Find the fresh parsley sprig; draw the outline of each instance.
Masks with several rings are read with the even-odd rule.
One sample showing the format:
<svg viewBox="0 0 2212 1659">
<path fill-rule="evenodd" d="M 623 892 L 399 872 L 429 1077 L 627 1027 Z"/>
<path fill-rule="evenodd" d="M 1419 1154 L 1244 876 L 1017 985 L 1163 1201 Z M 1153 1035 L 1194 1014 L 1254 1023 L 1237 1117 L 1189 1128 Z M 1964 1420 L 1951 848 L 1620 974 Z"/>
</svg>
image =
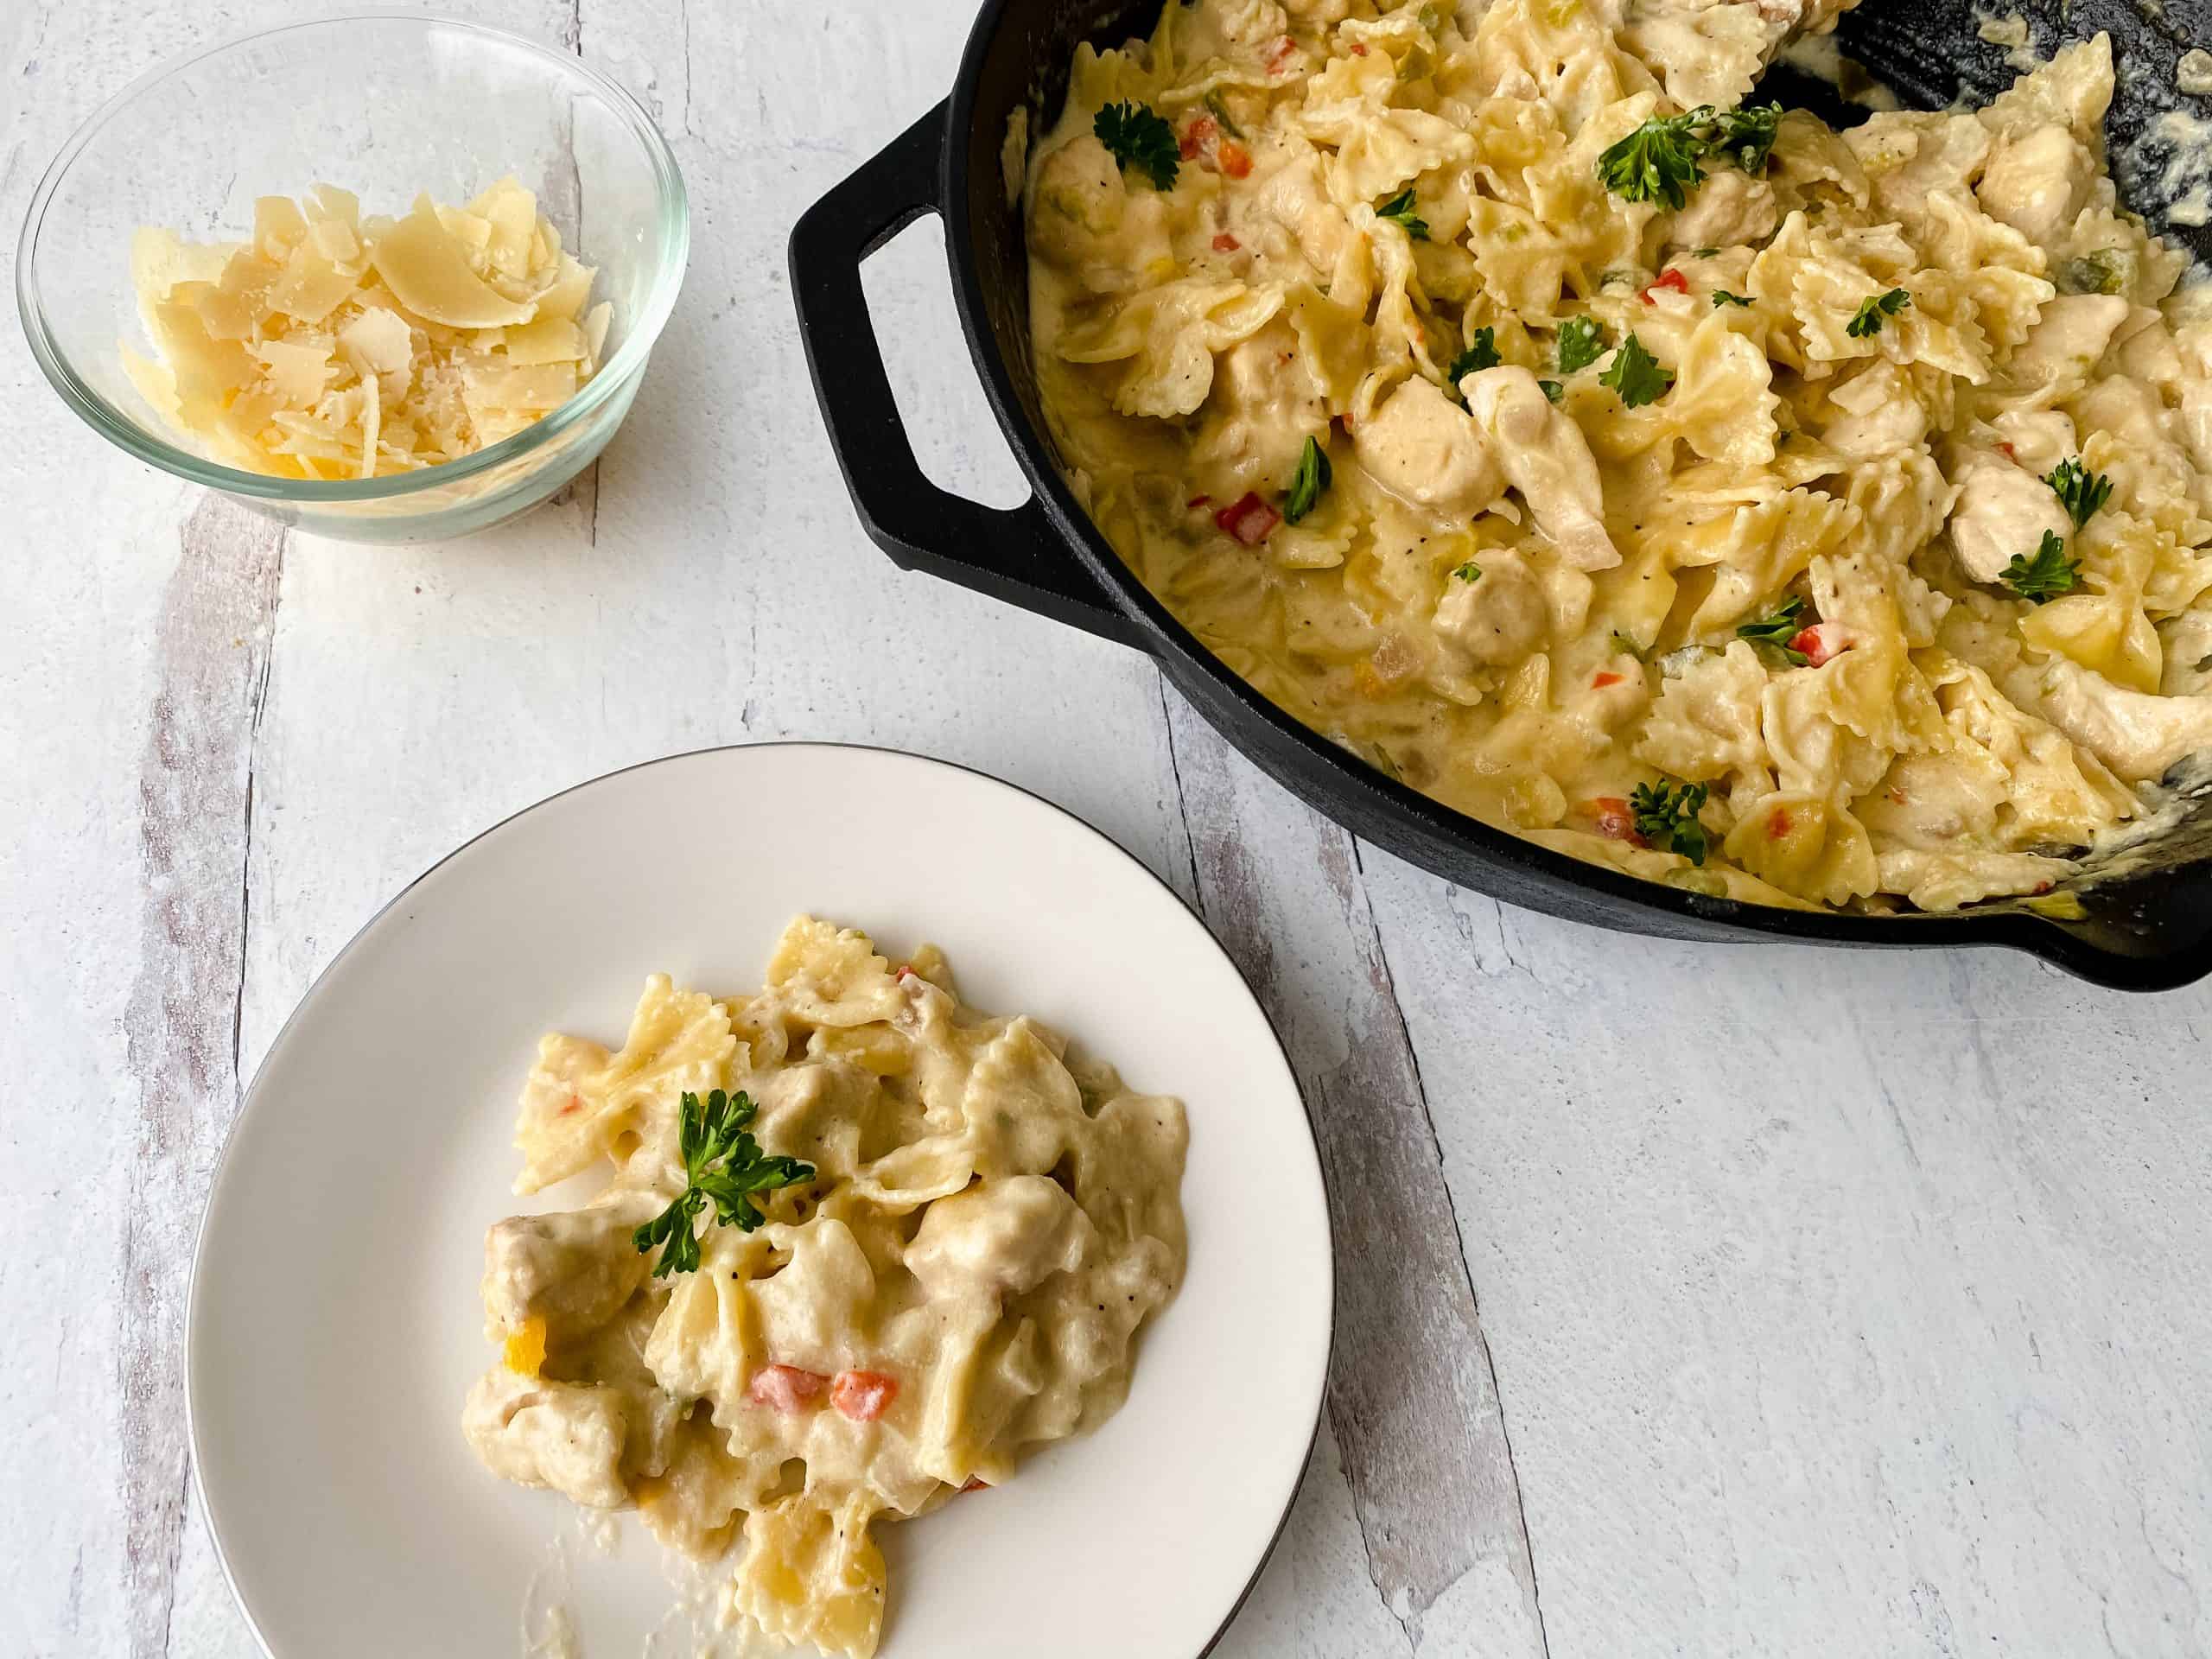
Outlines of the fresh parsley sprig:
<svg viewBox="0 0 2212 1659">
<path fill-rule="evenodd" d="M 1429 239 L 1429 228 L 1425 219 L 1420 215 L 1414 188 L 1409 185 L 1376 209 L 1378 218 L 1399 224 L 1413 240 L 1424 241 Z"/>
<path fill-rule="evenodd" d="M 663 1247 L 652 1276 L 695 1271 L 702 1256 L 694 1220 L 711 1199 L 717 1225 L 736 1224 L 745 1233 L 756 1230 L 766 1218 L 752 1195 L 814 1179 L 814 1166 L 787 1156 L 764 1154 L 747 1128 L 758 1112 L 755 1104 L 743 1090 L 732 1096 L 720 1089 L 711 1091 L 703 1106 L 695 1092 L 682 1094 L 679 1146 L 687 1179 L 685 1190 L 659 1216 L 633 1230 L 632 1243 L 640 1254 Z"/>
<path fill-rule="evenodd" d="M 1483 573 L 1478 563 L 1471 559 L 1456 567 L 1452 573 L 1456 579 L 1465 583 L 1471 584 L 1482 578 Z"/>
<path fill-rule="evenodd" d="M 1180 164 L 1179 143 L 1171 124 L 1147 105 L 1124 101 L 1103 106 L 1094 119 L 1094 135 L 1124 169 L 1134 167 L 1144 173 L 1156 188 L 1164 192 L 1174 187 Z"/>
<path fill-rule="evenodd" d="M 1634 409 L 1654 402 L 1668 390 L 1675 378 L 1673 372 L 1659 365 L 1634 334 L 1630 333 L 1615 354 L 1612 363 L 1599 376 L 1599 384 L 1617 391 L 1624 405 Z"/>
<path fill-rule="evenodd" d="M 1452 359 L 1447 370 L 1447 378 L 1455 395 L 1459 383 L 1465 375 L 1498 365 L 1502 359 L 1496 346 L 1494 326 L 1484 326 L 1471 332 L 1467 346 Z"/>
<path fill-rule="evenodd" d="M 1677 213 L 1686 206 L 1688 194 L 1707 177 L 1702 162 L 1716 156 L 1752 175 L 1764 170 L 1776 140 L 1782 110 L 1779 105 L 1725 111 L 1704 105 L 1675 116 L 1652 118 L 1602 152 L 1597 162 L 1598 176 L 1607 189 L 1630 201 L 1658 200 Z"/>
<path fill-rule="evenodd" d="M 1595 361 L 1606 349 L 1605 332 L 1602 324 L 1592 316 L 1569 317 L 1560 324 L 1557 337 L 1557 368 L 1561 374 L 1574 372 Z"/>
<path fill-rule="evenodd" d="M 1790 664 L 1802 666 L 1809 660 L 1805 653 L 1793 648 L 1790 643 L 1805 626 L 1802 620 L 1804 601 L 1792 594 L 1770 616 L 1738 626 L 1736 635 L 1759 648 L 1775 650 Z"/>
<path fill-rule="evenodd" d="M 1311 512 L 1333 481 L 1332 468 L 1326 453 L 1313 436 L 1306 436 L 1283 510 L 1284 520 L 1294 525 Z"/>
<path fill-rule="evenodd" d="M 1895 315 L 1911 302 L 1909 292 L 1902 288 L 1894 288 L 1883 294 L 1869 297 L 1861 303 L 1846 327 L 1847 335 L 1853 338 L 1869 338 L 1879 332 L 1886 318 Z"/>
<path fill-rule="evenodd" d="M 2088 473 L 2077 459 L 2064 459 L 2043 480 L 2057 496 L 2078 531 L 2107 501 L 2113 487 L 2107 475 Z"/>
<path fill-rule="evenodd" d="M 2014 556 L 1998 579 L 2023 598 L 2038 605 L 2075 590 L 2081 586 L 2080 561 L 2066 558 L 2063 541 L 2055 533 L 2046 530 L 2033 556 Z"/>
<path fill-rule="evenodd" d="M 1747 308 L 1752 303 L 1749 298 L 1716 289 L 1711 295 L 1711 305 L 1716 309 L 1725 305 L 1740 308 Z"/>
<path fill-rule="evenodd" d="M 1632 792 L 1629 804 L 1635 831 L 1656 849 L 1677 853 L 1700 868 L 1709 850 L 1707 834 L 1698 817 L 1707 798 L 1707 786 L 1700 783 L 1677 786 L 1662 781 L 1656 785 L 1638 785 Z"/>
</svg>

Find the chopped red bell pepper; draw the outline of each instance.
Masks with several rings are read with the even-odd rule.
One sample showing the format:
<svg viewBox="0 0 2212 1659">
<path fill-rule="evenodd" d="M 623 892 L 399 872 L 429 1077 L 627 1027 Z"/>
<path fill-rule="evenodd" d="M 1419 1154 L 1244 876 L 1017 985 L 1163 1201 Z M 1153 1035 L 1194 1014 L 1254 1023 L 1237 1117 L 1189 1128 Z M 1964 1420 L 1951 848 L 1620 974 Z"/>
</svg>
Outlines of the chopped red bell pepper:
<svg viewBox="0 0 2212 1659">
<path fill-rule="evenodd" d="M 1633 813 L 1628 801 L 1622 798 L 1593 798 L 1583 804 L 1583 810 L 1592 817 L 1593 832 L 1606 838 L 1618 840 L 1639 847 L 1648 846 L 1648 841 L 1636 830 Z"/>
<path fill-rule="evenodd" d="M 1669 268 L 1642 291 L 1641 297 L 1647 305 L 1655 303 L 1653 295 L 1656 290 L 1664 289 L 1684 293 L 1689 291 L 1687 277 L 1678 270 Z"/>
<path fill-rule="evenodd" d="M 1211 116 L 1201 116 L 1186 128 L 1181 135 L 1179 147 L 1181 158 L 1186 161 L 1195 159 L 1201 152 L 1206 143 L 1214 137 L 1217 125 Z"/>
<path fill-rule="evenodd" d="M 853 1421 L 873 1422 L 881 1416 L 899 1391 L 898 1379 L 886 1374 L 862 1370 L 839 1371 L 831 1386 L 830 1401 L 839 1413 Z"/>
<path fill-rule="evenodd" d="M 1250 174 L 1253 164 L 1251 156 L 1243 146 L 1231 140 L 1222 140 L 1217 147 L 1216 158 L 1222 173 L 1230 178 L 1241 180 Z"/>
<path fill-rule="evenodd" d="M 817 1401 L 830 1382 L 830 1376 L 787 1365 L 772 1363 L 754 1373 L 747 1387 L 748 1397 L 754 1402 L 788 1414 Z"/>
<path fill-rule="evenodd" d="M 1212 246 L 1215 251 L 1228 252 L 1237 251 L 1241 246 L 1239 240 L 1232 234 L 1223 231 L 1212 238 Z"/>
<path fill-rule="evenodd" d="M 1255 493 L 1250 492 L 1215 516 L 1218 527 L 1247 547 L 1260 545 L 1281 522 L 1281 513 Z"/>
</svg>

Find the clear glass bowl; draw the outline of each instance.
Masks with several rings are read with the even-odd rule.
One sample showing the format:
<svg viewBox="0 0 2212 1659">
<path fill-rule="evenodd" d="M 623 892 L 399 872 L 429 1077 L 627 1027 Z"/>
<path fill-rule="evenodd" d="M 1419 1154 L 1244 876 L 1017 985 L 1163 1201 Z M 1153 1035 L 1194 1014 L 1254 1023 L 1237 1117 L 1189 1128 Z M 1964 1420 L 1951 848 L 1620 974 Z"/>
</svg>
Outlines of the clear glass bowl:
<svg viewBox="0 0 2212 1659">
<path fill-rule="evenodd" d="M 420 15 L 375 14 L 295 23 L 217 47 L 151 72 L 113 99 L 71 137 L 32 197 L 16 263 L 20 315 L 36 361 L 64 400 L 104 436 L 140 459 L 319 535 L 371 543 L 461 536 L 527 510 L 556 491 L 597 455 L 626 414 L 682 280 L 690 241 L 686 194 L 674 155 L 631 95 L 572 56 L 496 30 Z M 250 236 L 258 195 L 298 196 L 321 181 L 357 192 L 366 213 L 402 213 L 418 193 L 460 203 L 509 172 L 534 191 L 570 249 L 598 272 L 592 301 L 611 301 L 613 312 L 599 373 L 543 419 L 472 457 L 412 474 L 354 481 L 308 482 L 240 471 L 194 452 L 138 395 L 122 368 L 121 344 L 147 352 L 129 265 L 131 238 L 140 226 L 165 226 L 196 241 Z"/>
</svg>

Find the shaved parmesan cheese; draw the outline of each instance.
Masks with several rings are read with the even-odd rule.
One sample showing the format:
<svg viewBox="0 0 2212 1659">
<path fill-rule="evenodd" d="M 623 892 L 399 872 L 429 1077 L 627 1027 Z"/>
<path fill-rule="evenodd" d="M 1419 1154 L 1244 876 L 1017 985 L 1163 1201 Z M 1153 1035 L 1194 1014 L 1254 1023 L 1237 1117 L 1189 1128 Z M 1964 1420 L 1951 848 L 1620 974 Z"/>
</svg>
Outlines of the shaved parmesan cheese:
<svg viewBox="0 0 2212 1659">
<path fill-rule="evenodd" d="M 411 332 L 407 322 L 394 311 L 371 305 L 340 329 L 338 338 L 374 374 L 385 374 L 409 368 L 413 356 Z"/>
<path fill-rule="evenodd" d="M 328 350 L 280 340 L 266 340 L 254 349 L 266 370 L 266 385 L 293 407 L 310 408 L 321 399 L 334 373 Z"/>
<path fill-rule="evenodd" d="M 428 319 L 455 327 L 497 327 L 530 321 L 536 314 L 535 302 L 510 300 L 495 291 L 473 267 L 467 247 L 450 232 L 426 196 L 408 216 L 392 223 L 374 238 L 370 255 L 377 271 L 404 306 Z M 488 242 L 489 226 L 484 221 L 465 215 L 467 223 L 483 226 Z"/>
<path fill-rule="evenodd" d="M 320 184 L 301 201 L 270 196 L 256 201 L 253 239 L 248 244 L 189 245 L 168 230 L 143 229 L 132 239 L 131 273 L 158 361 L 121 347 L 124 372 L 156 414 L 230 464 L 279 476 L 337 480 L 408 472 L 458 459 L 522 431 L 571 397 L 598 369 L 612 313 L 606 302 L 585 311 L 595 273 L 562 251 L 562 238 L 526 187 L 506 176 L 460 209 L 421 197 L 404 217 L 364 219 L 352 193 Z"/>
</svg>

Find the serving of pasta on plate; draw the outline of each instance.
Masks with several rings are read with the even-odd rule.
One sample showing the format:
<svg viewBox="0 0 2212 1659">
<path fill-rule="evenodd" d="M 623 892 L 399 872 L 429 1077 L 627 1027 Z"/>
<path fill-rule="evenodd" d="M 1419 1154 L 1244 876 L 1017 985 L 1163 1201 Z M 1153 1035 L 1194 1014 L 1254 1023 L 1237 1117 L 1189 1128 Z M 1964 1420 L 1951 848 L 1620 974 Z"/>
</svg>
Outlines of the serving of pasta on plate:
<svg viewBox="0 0 2212 1659">
<path fill-rule="evenodd" d="M 1791 37 L 1833 24 L 1828 5 L 1197 0 L 1166 6 L 1150 39 L 1076 54 L 1064 115 L 1028 154 L 1025 183 L 1033 352 L 1052 434 L 1075 491 L 1121 557 L 1204 643 L 1277 704 L 1409 786 L 1535 842 L 1665 884 L 1780 906 L 1936 910 L 2050 892 L 2160 810 L 2161 783 L 2212 741 L 2212 313 L 2183 282 L 2188 262 L 2117 204 L 2101 136 L 2114 70 L 2104 37 L 2069 45 L 1981 110 L 1878 112 L 1847 130 L 1751 97 L 1758 73 Z"/>
<path fill-rule="evenodd" d="M 865 935 L 802 917 L 781 938 L 758 995 L 727 1001 L 649 980 L 619 1051 L 558 1033 L 545 1037 L 521 1098 L 522 1194 L 598 1170 L 606 1184 L 582 1208 L 499 1221 L 486 1236 L 483 1302 L 499 1357 L 467 1395 L 463 1433 L 488 1470 L 600 1511 L 635 1508 L 663 1541 L 696 1558 L 734 1557 L 722 1614 L 753 1631 L 864 1659 L 876 1649 L 885 1616 L 886 1569 L 870 1529 L 1014 1477 L 1025 1451 L 1089 1430 L 1116 1411 L 1128 1388 L 1138 1329 L 1172 1300 L 1183 1278 L 1185 1115 L 1178 1100 L 1135 1093 L 1033 1019 L 985 1017 L 961 1006 L 942 955 L 927 946 L 894 967 Z"/>
</svg>

